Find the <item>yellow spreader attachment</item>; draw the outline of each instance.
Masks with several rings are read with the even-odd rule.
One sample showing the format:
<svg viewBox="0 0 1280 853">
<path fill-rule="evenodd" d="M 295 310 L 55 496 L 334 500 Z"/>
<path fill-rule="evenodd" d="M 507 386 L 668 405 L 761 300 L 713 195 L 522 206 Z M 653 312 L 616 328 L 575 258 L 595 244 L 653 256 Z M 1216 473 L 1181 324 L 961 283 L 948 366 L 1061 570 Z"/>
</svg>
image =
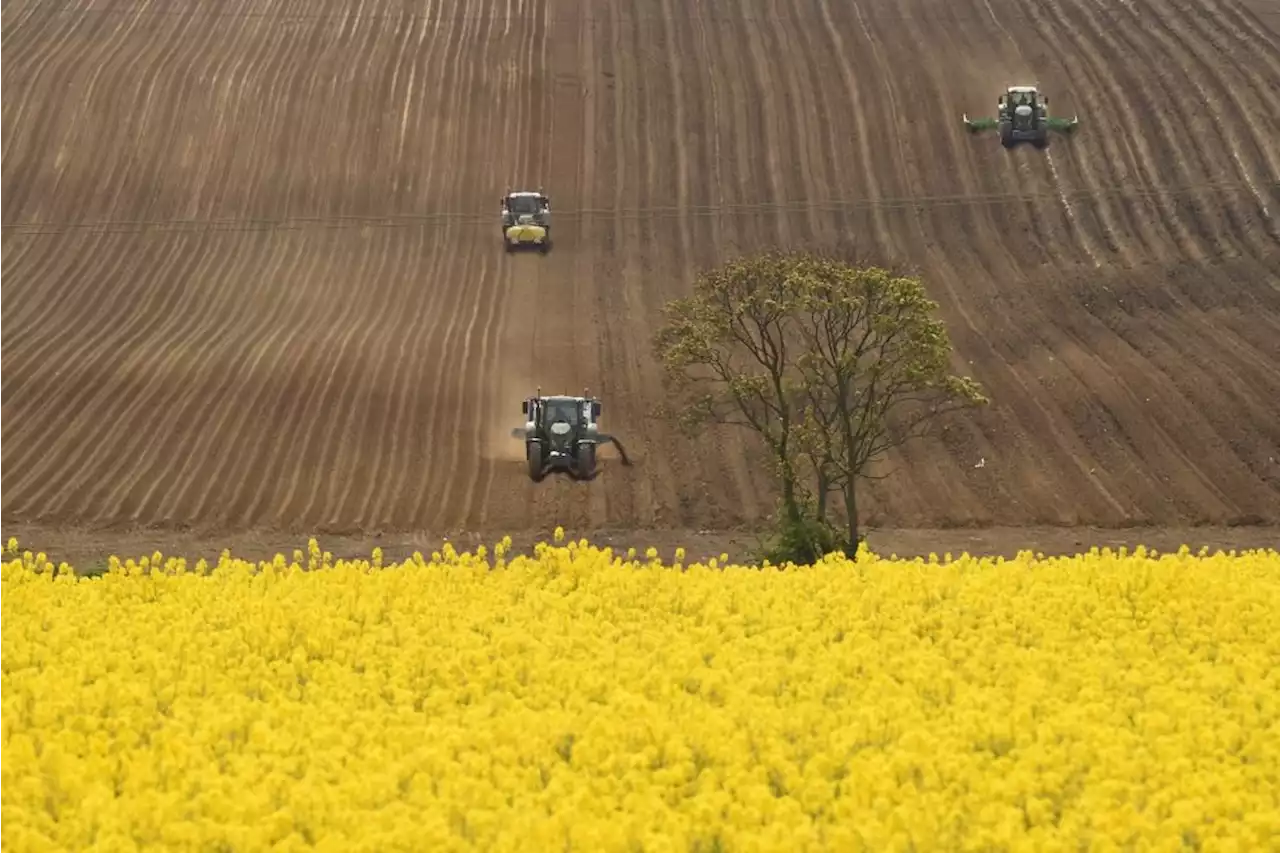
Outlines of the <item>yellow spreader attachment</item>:
<svg viewBox="0 0 1280 853">
<path fill-rule="evenodd" d="M 547 233 L 544 227 L 534 224 L 515 224 L 506 229 L 506 238 L 509 244 L 530 245 L 540 245 L 545 242 Z"/>
</svg>

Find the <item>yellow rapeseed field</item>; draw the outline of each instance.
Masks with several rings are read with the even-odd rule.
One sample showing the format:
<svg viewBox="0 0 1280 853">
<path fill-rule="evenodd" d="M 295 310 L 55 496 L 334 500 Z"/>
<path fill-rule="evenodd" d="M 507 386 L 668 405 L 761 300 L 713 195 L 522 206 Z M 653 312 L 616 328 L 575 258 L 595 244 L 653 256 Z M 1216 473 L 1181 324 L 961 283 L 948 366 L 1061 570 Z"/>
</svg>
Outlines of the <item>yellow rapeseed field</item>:
<svg viewBox="0 0 1280 853">
<path fill-rule="evenodd" d="M 608 851 L 1273 851 L 1280 832 L 1280 552 L 1208 555 L 1093 552 L 1071 559 L 889 561 L 870 554 L 785 570 L 709 565 L 663 566 L 652 555 L 629 558 L 580 543 L 541 546 L 534 558 L 442 553 L 385 566 L 377 550 L 369 561 L 335 561 L 311 543 L 310 551 L 257 566 L 224 556 L 214 567 L 154 557 L 80 579 L 38 555 L 11 552 L 3 566 L 3 845 L 6 853 L 49 850 Z"/>
</svg>

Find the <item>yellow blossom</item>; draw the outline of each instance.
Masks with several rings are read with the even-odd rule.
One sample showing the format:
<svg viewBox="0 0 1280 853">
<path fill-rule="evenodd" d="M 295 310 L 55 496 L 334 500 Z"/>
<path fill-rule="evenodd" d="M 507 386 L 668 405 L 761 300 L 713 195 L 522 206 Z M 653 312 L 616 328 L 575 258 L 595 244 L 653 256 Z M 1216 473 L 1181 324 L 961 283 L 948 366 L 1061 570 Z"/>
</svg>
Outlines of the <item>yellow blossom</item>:
<svg viewBox="0 0 1280 853">
<path fill-rule="evenodd" d="M 256 564 L 223 555 L 212 565 L 151 555 L 109 561 L 107 574 L 89 579 L 9 541 L 3 569 L 3 845 L 6 850 L 262 849 L 348 851 L 705 850 L 1264 850 L 1280 832 L 1280 555 L 1092 551 L 1077 557 L 883 559 L 861 546 L 855 560 L 833 555 L 815 566 L 750 570 L 721 557 L 706 564 L 663 566 L 655 548 L 619 554 L 572 540 L 560 529 L 531 556 L 512 556 L 511 538 L 471 554 L 451 546 L 389 565 L 379 549 L 366 560 L 336 560 L 316 542 Z"/>
</svg>

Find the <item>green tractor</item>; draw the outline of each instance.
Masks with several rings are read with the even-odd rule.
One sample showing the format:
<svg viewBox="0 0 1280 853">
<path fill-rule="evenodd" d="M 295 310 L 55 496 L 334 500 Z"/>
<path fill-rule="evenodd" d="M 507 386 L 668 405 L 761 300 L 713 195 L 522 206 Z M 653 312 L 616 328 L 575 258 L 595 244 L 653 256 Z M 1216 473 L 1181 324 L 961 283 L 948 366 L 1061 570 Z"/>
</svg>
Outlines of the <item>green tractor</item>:
<svg viewBox="0 0 1280 853">
<path fill-rule="evenodd" d="M 543 396 L 539 387 L 537 394 L 522 401 L 522 410 L 526 419 L 524 426 L 512 429 L 512 437 L 525 442 L 529 478 L 537 484 L 549 474 L 562 473 L 577 481 L 591 481 L 597 476 L 596 449 L 600 444 L 611 443 L 618 451 L 624 466 L 631 466 L 631 461 L 621 443 L 616 437 L 600 431 L 598 420 L 602 411 L 602 402 L 584 392 L 583 396 Z"/>
<path fill-rule="evenodd" d="M 1049 131 L 1073 133 L 1079 123 L 1078 117 L 1067 119 L 1051 117 L 1048 113 L 1048 97 L 1040 94 L 1035 85 L 1017 85 L 1009 87 L 998 99 L 998 114 L 996 118 L 971 119 L 966 115 L 962 116 L 966 127 L 974 133 L 998 128 L 1002 145 L 1006 148 L 1011 148 L 1021 142 L 1031 142 L 1036 148 L 1043 149 L 1049 144 Z"/>
</svg>

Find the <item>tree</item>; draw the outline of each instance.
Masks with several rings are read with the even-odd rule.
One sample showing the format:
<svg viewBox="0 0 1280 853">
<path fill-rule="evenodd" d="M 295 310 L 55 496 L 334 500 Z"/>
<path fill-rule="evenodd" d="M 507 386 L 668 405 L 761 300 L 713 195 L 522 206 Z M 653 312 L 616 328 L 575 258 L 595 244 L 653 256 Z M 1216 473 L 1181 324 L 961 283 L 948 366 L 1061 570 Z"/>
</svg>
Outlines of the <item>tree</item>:
<svg viewBox="0 0 1280 853">
<path fill-rule="evenodd" d="M 932 315 L 939 306 L 929 298 L 919 277 L 898 275 L 879 267 L 858 267 L 829 259 L 800 256 L 793 258 L 793 277 L 802 343 L 796 363 L 807 398 L 806 438 L 816 447 L 809 454 L 824 461 L 818 476 L 843 495 L 848 547 L 855 550 L 862 539 L 857 500 L 859 482 L 869 476 L 871 463 L 889 450 L 921 436 L 946 413 L 988 402 L 975 380 L 950 374 L 952 347 L 943 321 Z"/>
<path fill-rule="evenodd" d="M 655 348 L 665 370 L 674 414 L 687 429 L 711 423 L 736 424 L 756 432 L 764 441 L 780 488 L 783 533 L 808 529 L 806 472 L 816 485 L 817 521 L 825 523 L 830 492 L 843 497 L 847 550 L 855 551 L 861 539 L 857 486 L 870 475 L 870 464 L 890 449 L 923 435 L 942 414 L 987 402 L 976 381 L 950 374 L 951 343 L 921 280 L 874 266 L 862 267 L 815 255 L 770 252 L 732 262 L 697 277 L 692 295 L 667 305 L 667 324 L 655 335 Z"/>
<path fill-rule="evenodd" d="M 745 426 L 759 435 L 768 449 L 780 490 L 785 522 L 798 525 L 802 517 L 800 480 L 795 461 L 797 453 L 796 434 L 805 398 L 794 364 L 800 353 L 792 348 L 799 336 L 796 291 L 791 284 L 789 259 L 771 254 L 733 262 L 698 276 L 692 296 L 669 303 L 666 308 L 667 324 L 656 334 L 654 343 L 677 404 L 668 407 L 688 432 L 710 423 Z"/>
</svg>

